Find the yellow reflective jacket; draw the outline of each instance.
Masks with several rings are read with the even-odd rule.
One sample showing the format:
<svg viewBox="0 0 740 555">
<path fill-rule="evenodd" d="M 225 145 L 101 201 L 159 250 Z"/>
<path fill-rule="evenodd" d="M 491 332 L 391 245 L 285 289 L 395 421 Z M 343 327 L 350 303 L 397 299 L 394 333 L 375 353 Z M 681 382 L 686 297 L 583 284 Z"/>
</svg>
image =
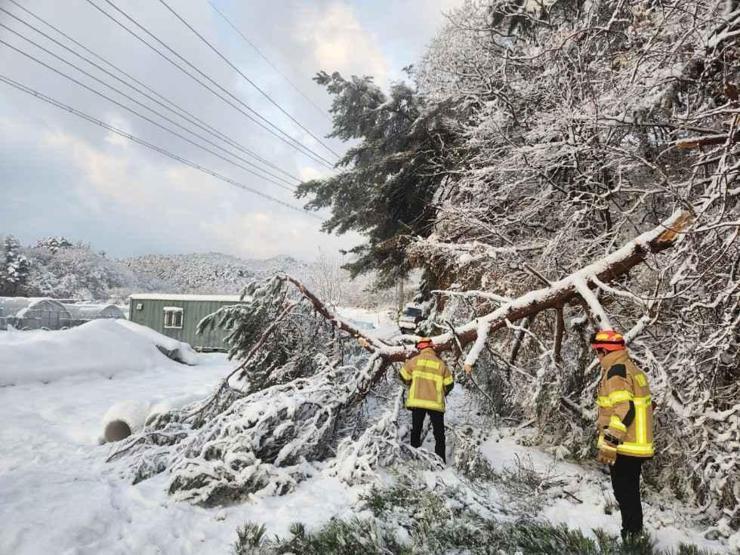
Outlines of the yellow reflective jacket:
<svg viewBox="0 0 740 555">
<path fill-rule="evenodd" d="M 602 375 L 597 396 L 599 437 L 598 446 L 602 446 L 605 432 L 619 441 L 617 452 L 624 455 L 646 458 L 654 456 L 653 437 L 653 413 L 651 395 L 646 375 L 636 367 L 625 350 L 608 353 L 601 361 Z"/>
<path fill-rule="evenodd" d="M 423 349 L 420 354 L 406 361 L 400 372 L 401 379 L 410 386 L 406 402 L 406 408 L 422 408 L 441 412 L 445 412 L 445 395 L 451 390 L 454 385 L 453 377 L 445 364 L 436 354 L 433 348 Z"/>
</svg>

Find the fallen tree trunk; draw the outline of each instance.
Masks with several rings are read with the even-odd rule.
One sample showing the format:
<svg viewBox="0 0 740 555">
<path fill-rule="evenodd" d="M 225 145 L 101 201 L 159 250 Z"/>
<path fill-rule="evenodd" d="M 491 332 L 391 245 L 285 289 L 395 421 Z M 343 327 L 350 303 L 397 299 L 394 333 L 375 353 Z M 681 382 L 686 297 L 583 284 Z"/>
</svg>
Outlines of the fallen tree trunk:
<svg viewBox="0 0 740 555">
<path fill-rule="evenodd" d="M 454 334 L 451 332 L 432 337 L 435 348 L 438 352 L 453 350 L 458 340 L 462 347 L 475 343 L 464 363 L 474 365 L 490 333 L 505 327 L 509 323 L 532 316 L 546 309 L 557 309 L 583 295 L 583 282 L 589 287 L 596 286 L 596 282 L 608 283 L 625 274 L 644 261 L 651 254 L 656 254 L 673 246 L 694 219 L 688 210 L 680 210 L 651 230 L 644 233 L 626 244 L 622 248 L 550 285 L 511 300 L 492 312 L 455 329 Z M 390 345 L 378 339 L 368 336 L 356 327 L 341 319 L 328 308 L 299 281 L 289 276 L 284 278 L 294 284 L 324 318 L 332 321 L 337 328 L 346 332 L 357 338 L 366 350 L 376 353 L 388 363 L 403 361 L 417 352 L 412 346 Z"/>
<path fill-rule="evenodd" d="M 299 281 L 289 276 L 278 276 L 276 280 L 292 284 L 322 321 L 328 321 L 337 329 L 354 337 L 369 354 L 362 365 L 341 365 L 318 352 L 310 374 L 284 383 L 277 383 L 249 393 L 222 386 L 206 404 L 208 415 L 202 410 L 185 409 L 168 414 L 125 442 L 108 460 L 114 461 L 126 457 L 131 461 L 131 473 L 135 482 L 165 471 L 170 473 L 169 492 L 177 498 L 208 506 L 232 503 L 250 495 L 281 494 L 292 490 L 306 475 L 305 461 L 325 460 L 338 438 L 337 426 L 343 415 L 348 415 L 385 373 L 390 363 L 403 361 L 416 350 L 412 345 L 392 345 L 371 336 L 339 317 Z M 610 282 L 653 254 L 672 246 L 691 220 L 688 213 L 678 212 L 660 226 L 640 236 L 617 251 L 549 286 L 507 302 L 493 312 L 433 338 L 438 351 L 461 349 L 473 343 L 465 363 L 472 364 L 485 346 L 489 333 L 544 310 L 561 307 L 571 299 L 584 297 L 593 311 L 601 308 L 588 287 Z M 368 430 L 365 442 L 386 439 L 372 457 L 358 461 L 353 444 L 343 443 L 341 462 L 346 475 L 353 479 L 377 463 L 408 455 L 403 449 L 395 449 L 393 427 L 389 420 L 386 427 L 380 425 Z M 275 282 L 265 287 L 267 298 L 251 307 L 258 312 L 272 306 L 275 315 L 262 333 L 250 335 L 251 348 L 243 347 L 245 362 L 234 371 L 246 370 L 256 349 L 263 345 L 281 319 L 294 312 L 300 301 L 286 302 L 285 288 Z M 296 348 L 306 347 L 298 341 Z"/>
</svg>

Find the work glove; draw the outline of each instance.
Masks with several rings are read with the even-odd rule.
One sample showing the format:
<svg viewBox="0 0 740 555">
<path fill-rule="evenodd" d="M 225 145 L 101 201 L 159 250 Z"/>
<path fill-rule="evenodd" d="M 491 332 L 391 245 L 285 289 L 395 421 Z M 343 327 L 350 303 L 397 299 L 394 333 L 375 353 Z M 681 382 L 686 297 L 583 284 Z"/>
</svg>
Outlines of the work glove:
<svg viewBox="0 0 740 555">
<path fill-rule="evenodd" d="M 617 448 L 618 442 L 613 438 L 606 434 L 600 443 L 597 455 L 597 461 L 601 463 L 611 465 L 615 464 L 617 457 Z"/>
<path fill-rule="evenodd" d="M 617 456 L 617 449 L 607 444 L 603 444 L 599 449 L 596 459 L 600 463 L 611 465 L 615 464 Z"/>
</svg>

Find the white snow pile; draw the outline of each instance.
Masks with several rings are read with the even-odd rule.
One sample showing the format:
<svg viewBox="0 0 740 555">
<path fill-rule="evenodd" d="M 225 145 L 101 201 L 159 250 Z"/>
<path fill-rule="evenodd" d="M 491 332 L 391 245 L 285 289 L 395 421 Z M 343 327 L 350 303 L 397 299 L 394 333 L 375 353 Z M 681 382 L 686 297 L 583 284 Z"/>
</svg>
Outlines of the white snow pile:
<svg viewBox="0 0 740 555">
<path fill-rule="evenodd" d="M 165 351 L 179 360 L 189 364 L 197 364 L 198 356 L 190 346 L 162 335 L 148 328 L 127 321 L 100 319 L 68 330 L 56 331 L 14 331 L 0 332 L 0 386 L 15 385 L 37 381 L 50 382 L 71 376 L 94 375 L 109 377 L 125 373 L 146 371 L 171 364 L 181 366 L 165 356 Z"/>
</svg>

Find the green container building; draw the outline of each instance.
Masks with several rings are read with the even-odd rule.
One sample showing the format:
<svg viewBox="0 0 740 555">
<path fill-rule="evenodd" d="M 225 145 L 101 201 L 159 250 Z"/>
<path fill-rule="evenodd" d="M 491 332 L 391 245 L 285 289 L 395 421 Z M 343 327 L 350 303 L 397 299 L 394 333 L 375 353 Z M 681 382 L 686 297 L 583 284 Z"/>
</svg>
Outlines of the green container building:
<svg viewBox="0 0 740 555">
<path fill-rule="evenodd" d="M 198 323 L 206 316 L 225 306 L 231 306 L 240 303 L 240 297 L 233 295 L 187 295 L 165 294 L 135 294 L 130 296 L 129 320 L 148 327 L 164 335 L 189 344 L 195 349 L 201 351 L 225 351 L 229 349 L 223 340 L 229 334 L 228 330 L 216 328 L 197 334 Z"/>
</svg>

